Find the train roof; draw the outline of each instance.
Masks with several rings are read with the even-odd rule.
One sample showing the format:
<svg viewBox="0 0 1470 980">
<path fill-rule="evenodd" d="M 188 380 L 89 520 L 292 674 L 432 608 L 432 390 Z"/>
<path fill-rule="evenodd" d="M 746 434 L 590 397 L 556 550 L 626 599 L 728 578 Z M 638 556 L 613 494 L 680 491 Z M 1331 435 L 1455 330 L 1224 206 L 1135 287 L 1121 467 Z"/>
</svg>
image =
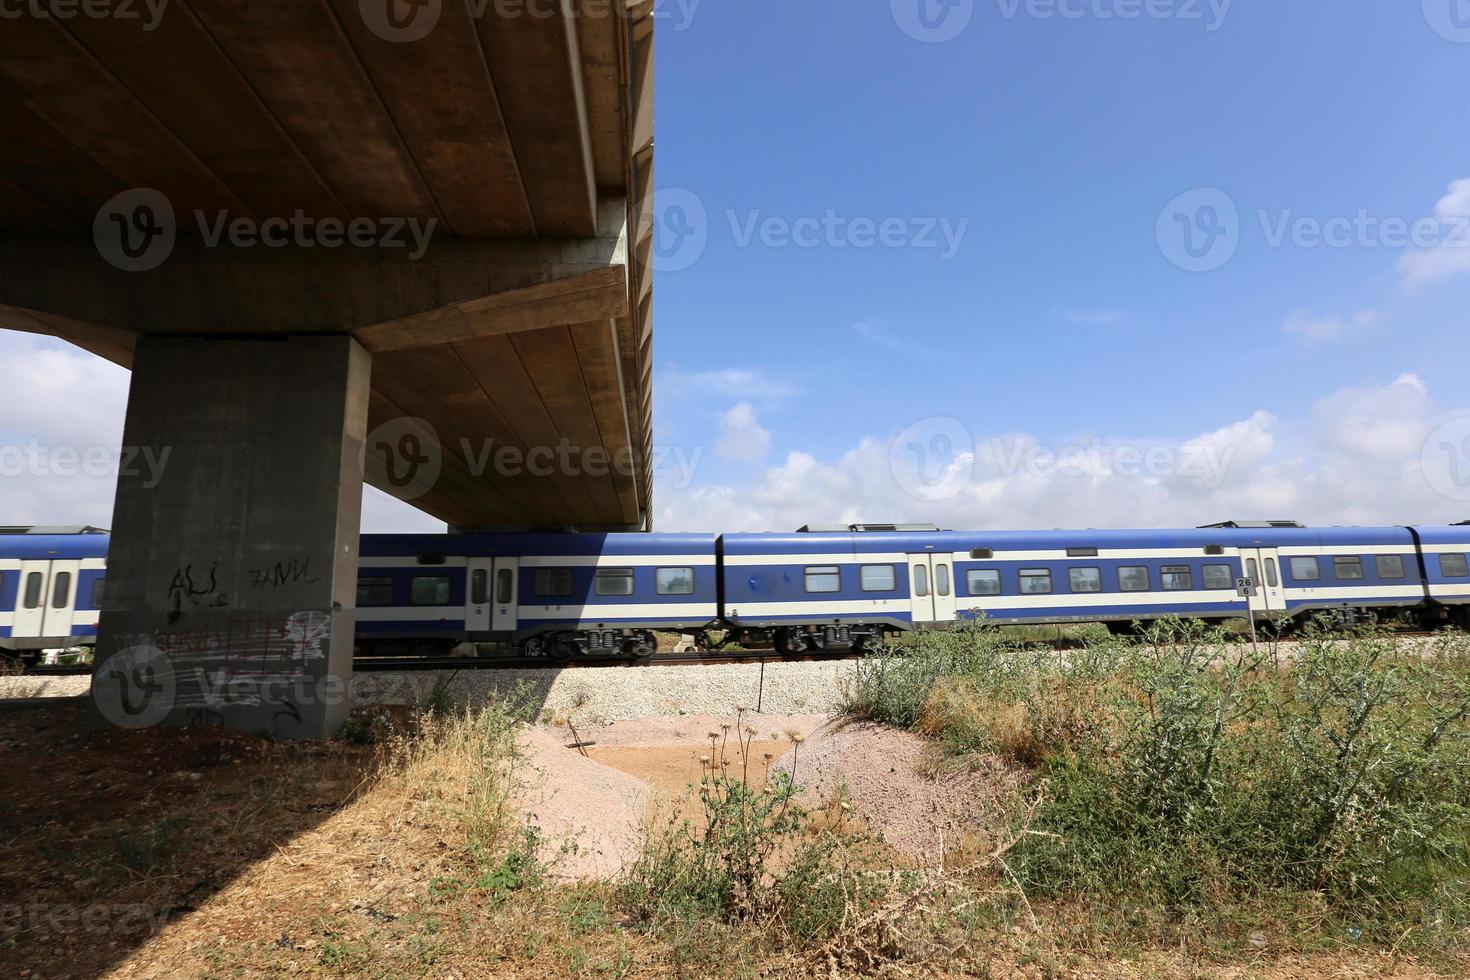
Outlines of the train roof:
<svg viewBox="0 0 1470 980">
<path fill-rule="evenodd" d="M 27 532 L 17 533 L 6 531 L 0 532 L 0 558 L 31 560 L 99 558 L 106 556 L 110 538 L 108 534 L 94 530 L 83 533 L 70 533 L 56 534 Z"/>
<path fill-rule="evenodd" d="M 586 534 L 568 533 L 527 534 L 522 533 L 499 534 L 454 534 L 363 535 L 361 543 L 361 557 L 398 557 L 415 554 L 486 555 L 556 555 L 653 556 L 660 555 L 713 554 L 717 535 L 712 534 L 626 533 Z"/>
</svg>

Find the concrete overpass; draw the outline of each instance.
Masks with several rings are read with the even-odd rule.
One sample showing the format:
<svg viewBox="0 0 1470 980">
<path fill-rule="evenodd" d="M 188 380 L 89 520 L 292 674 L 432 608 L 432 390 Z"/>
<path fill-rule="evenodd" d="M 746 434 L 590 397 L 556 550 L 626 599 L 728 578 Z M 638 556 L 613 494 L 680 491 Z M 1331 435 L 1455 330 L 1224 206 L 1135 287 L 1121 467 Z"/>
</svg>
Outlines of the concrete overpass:
<svg viewBox="0 0 1470 980">
<path fill-rule="evenodd" d="M 649 522 L 650 446 L 653 0 L 171 0 L 165 5 L 32 3 L 0 24 L 0 326 L 58 336 L 134 370 L 123 443 L 171 455 L 157 486 L 124 472 L 119 482 L 98 660 L 161 645 L 189 664 L 228 664 L 241 621 L 278 634 L 307 677 L 349 676 L 360 493 L 363 478 L 458 528 L 644 529 Z M 271 723 L 283 735 L 318 735 L 340 724 L 346 707 L 332 704 Z M 283 562 L 314 572 L 262 592 L 251 573 Z M 259 728 L 262 715 L 243 703 L 224 723 Z M 210 569 L 211 592 L 178 588 L 180 573 L 197 584 Z M 165 720 L 188 720 L 187 695 Z"/>
</svg>

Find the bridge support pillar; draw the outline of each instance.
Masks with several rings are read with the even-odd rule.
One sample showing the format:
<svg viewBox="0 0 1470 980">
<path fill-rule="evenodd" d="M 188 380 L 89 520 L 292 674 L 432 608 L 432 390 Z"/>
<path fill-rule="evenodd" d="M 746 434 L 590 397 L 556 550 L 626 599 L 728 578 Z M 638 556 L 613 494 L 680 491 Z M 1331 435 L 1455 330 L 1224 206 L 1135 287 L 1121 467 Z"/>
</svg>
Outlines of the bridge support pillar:
<svg viewBox="0 0 1470 980">
<path fill-rule="evenodd" d="M 356 574 L 371 357 L 353 338 L 337 335 L 292 335 L 273 339 L 140 337 L 135 354 L 94 673 L 91 719 L 100 727 L 211 724 L 288 739 L 325 738 L 340 728 L 350 707 Z"/>
</svg>

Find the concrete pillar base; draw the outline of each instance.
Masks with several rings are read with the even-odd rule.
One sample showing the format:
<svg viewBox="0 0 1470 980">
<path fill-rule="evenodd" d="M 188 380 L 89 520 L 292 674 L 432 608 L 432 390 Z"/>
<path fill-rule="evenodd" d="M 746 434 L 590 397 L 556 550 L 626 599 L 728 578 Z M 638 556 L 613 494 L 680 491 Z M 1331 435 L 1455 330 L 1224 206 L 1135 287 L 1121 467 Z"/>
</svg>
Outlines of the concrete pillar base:
<svg viewBox="0 0 1470 980">
<path fill-rule="evenodd" d="M 136 352 L 123 442 L 155 465 L 125 468 L 118 485 L 93 684 L 91 720 L 100 727 L 211 724 L 288 739 L 327 738 L 344 723 L 350 707 L 357 555 L 371 356 L 350 337 L 325 335 L 262 340 L 143 337 Z"/>
</svg>

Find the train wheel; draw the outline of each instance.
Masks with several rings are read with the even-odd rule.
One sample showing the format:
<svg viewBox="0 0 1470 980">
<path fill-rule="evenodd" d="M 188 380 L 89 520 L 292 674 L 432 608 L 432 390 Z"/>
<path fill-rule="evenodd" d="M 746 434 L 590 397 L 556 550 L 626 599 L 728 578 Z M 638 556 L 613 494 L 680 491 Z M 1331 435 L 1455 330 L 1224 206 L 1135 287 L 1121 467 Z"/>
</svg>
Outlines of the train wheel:
<svg viewBox="0 0 1470 980">
<path fill-rule="evenodd" d="M 805 635 L 791 629 L 778 629 L 773 636 L 773 645 L 776 651 L 783 656 L 798 656 L 807 652 L 808 646 Z"/>
</svg>

